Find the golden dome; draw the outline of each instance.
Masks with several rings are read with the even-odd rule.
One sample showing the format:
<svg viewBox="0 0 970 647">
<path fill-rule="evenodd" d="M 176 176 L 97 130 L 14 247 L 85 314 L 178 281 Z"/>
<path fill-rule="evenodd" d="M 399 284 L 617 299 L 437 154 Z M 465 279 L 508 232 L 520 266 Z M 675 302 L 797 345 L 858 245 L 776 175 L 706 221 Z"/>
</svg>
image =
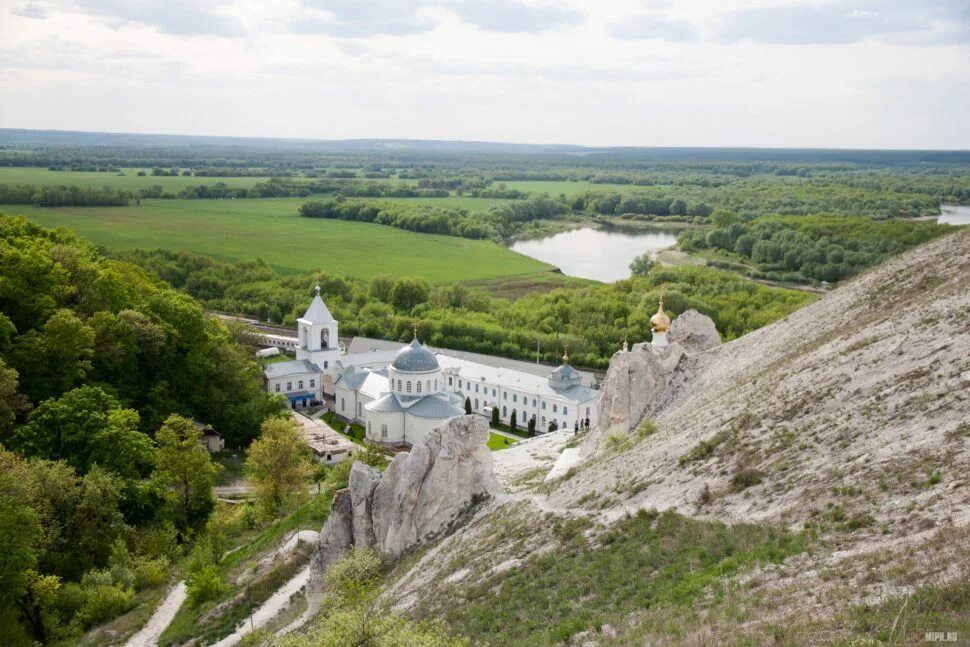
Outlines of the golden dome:
<svg viewBox="0 0 970 647">
<path fill-rule="evenodd" d="M 660 295 L 658 311 L 651 317 L 650 322 L 653 332 L 666 332 L 670 326 L 671 320 L 664 311 L 663 306 L 663 288 L 662 286 Z"/>
</svg>

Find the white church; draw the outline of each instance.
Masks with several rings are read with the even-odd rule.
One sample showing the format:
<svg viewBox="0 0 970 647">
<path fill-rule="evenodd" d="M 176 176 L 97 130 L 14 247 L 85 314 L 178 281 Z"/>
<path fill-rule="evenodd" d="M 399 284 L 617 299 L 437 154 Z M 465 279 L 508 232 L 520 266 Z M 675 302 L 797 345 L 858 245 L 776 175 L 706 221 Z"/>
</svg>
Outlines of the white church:
<svg viewBox="0 0 970 647">
<path fill-rule="evenodd" d="M 566 429 L 597 424 L 596 391 L 582 384 L 582 375 L 568 364 L 568 356 L 564 355 L 562 364 L 545 377 L 509 367 L 497 367 L 430 350 L 415 338 L 403 348 L 347 354 L 338 344 L 338 325 L 321 298 L 318 291 L 303 317 L 297 319 L 298 341 L 295 360 L 266 365 L 264 373 L 267 391 L 285 396 L 293 409 L 326 401 L 337 415 L 346 421 L 361 423 L 370 441 L 395 446 L 412 445 L 448 419 L 465 413 L 466 398 L 474 412 L 491 418 L 493 408 L 498 408 L 500 421 L 507 424 L 515 412 L 518 427 L 525 428 L 529 419 L 535 417 L 537 431 L 543 432 L 551 428 Z"/>
</svg>

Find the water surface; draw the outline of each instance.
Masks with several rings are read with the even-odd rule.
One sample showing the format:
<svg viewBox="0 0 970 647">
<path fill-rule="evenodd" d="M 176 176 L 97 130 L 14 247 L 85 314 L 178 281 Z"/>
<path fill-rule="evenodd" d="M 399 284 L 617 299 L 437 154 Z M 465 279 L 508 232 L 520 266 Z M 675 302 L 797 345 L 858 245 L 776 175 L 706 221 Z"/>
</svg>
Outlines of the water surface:
<svg viewBox="0 0 970 647">
<path fill-rule="evenodd" d="M 941 205 L 941 214 L 936 221 L 941 224 L 962 225 L 970 225 L 970 206 L 960 205 Z"/>
<path fill-rule="evenodd" d="M 582 228 L 538 239 L 515 242 L 510 248 L 514 251 L 550 263 L 561 269 L 565 275 L 607 282 L 613 282 L 630 276 L 629 266 L 632 260 L 643 253 L 672 247 L 676 242 L 676 234 L 667 231 L 647 230 Z"/>
</svg>

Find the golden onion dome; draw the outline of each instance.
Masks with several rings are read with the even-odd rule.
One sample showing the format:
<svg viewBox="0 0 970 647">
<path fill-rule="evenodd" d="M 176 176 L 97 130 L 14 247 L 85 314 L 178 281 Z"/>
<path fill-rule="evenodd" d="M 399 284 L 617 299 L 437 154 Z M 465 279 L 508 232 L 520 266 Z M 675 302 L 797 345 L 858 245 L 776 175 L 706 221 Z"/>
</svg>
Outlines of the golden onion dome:
<svg viewBox="0 0 970 647">
<path fill-rule="evenodd" d="M 661 303 L 657 312 L 651 317 L 650 321 L 653 332 L 666 332 L 670 325 L 671 321 L 669 317 L 664 311 L 662 303 Z"/>
<path fill-rule="evenodd" d="M 663 286 L 660 294 L 658 311 L 651 317 L 650 321 L 651 327 L 654 332 L 666 332 L 670 325 L 671 321 L 669 317 L 665 312 L 663 306 Z"/>
</svg>

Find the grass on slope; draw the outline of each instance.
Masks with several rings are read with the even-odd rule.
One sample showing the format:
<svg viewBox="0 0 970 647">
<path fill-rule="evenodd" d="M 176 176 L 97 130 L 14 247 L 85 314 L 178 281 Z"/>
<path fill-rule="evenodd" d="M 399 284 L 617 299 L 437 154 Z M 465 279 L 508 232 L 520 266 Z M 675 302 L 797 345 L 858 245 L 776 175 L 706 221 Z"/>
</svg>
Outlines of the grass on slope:
<svg viewBox="0 0 970 647">
<path fill-rule="evenodd" d="M 0 205 L 0 211 L 10 215 L 20 215 L 45 226 L 70 228 L 88 240 L 112 250 L 161 248 L 203 254 L 227 260 L 261 258 L 280 272 L 304 272 L 316 270 L 339 273 L 366 280 L 378 274 L 421 276 L 434 283 L 477 280 L 546 273 L 552 267 L 489 241 L 417 233 L 371 223 L 301 218 L 296 209 L 305 201 L 300 198 L 248 200 L 144 200 L 140 206 L 43 208 L 25 205 Z"/>
<path fill-rule="evenodd" d="M 494 451 L 504 449 L 512 446 L 518 442 L 518 441 L 496 433 L 491 433 L 487 445 L 490 450 Z"/>
<path fill-rule="evenodd" d="M 519 567 L 487 577 L 464 594 L 465 604 L 451 606 L 445 613 L 451 630 L 470 637 L 473 644 L 516 645 L 551 645 L 568 643 L 571 636 L 587 630 L 597 630 L 605 624 L 620 625 L 631 613 L 658 605 L 689 606 L 706 594 L 719 595 L 723 578 L 760 564 L 781 562 L 785 557 L 805 551 L 808 538 L 804 533 L 794 534 L 773 528 L 746 524 L 728 526 L 721 523 L 693 520 L 672 512 L 639 511 L 598 538 L 598 546 L 591 545 L 584 532 L 592 523 L 584 518 L 558 521 L 554 530 L 562 543 L 559 549 L 531 559 Z"/>
</svg>

